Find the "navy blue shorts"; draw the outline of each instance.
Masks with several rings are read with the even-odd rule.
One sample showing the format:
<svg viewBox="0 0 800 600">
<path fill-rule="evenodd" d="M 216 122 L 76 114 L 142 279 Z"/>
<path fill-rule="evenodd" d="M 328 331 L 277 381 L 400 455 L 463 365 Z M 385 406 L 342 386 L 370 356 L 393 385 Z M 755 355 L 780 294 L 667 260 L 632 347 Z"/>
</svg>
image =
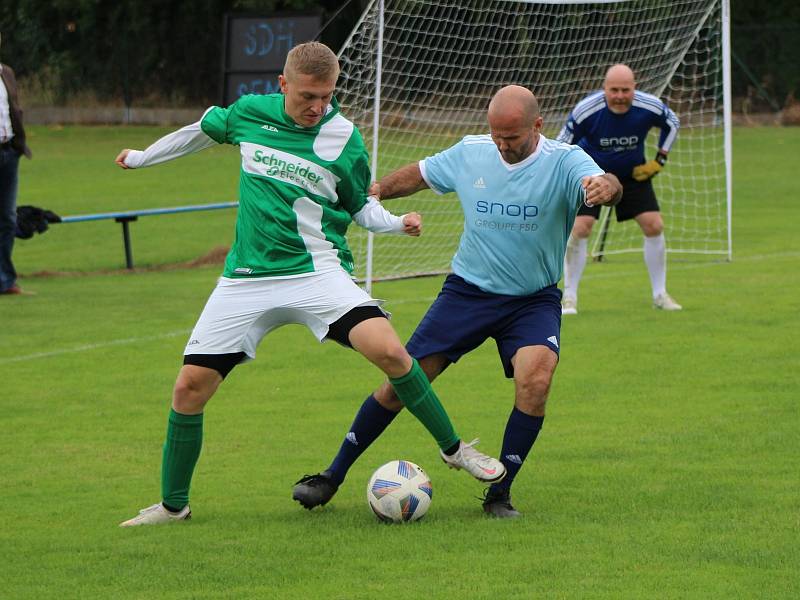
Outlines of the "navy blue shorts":
<svg viewBox="0 0 800 600">
<path fill-rule="evenodd" d="M 623 195 L 621 200 L 615 207 L 617 223 L 632 219 L 644 212 L 655 211 L 660 211 L 651 180 L 639 182 L 629 178 L 619 178 L 623 188 Z M 583 203 L 577 214 L 581 216 L 593 216 L 595 220 L 599 218 L 601 206 L 588 207 Z"/>
<path fill-rule="evenodd" d="M 506 377 L 513 378 L 511 359 L 521 347 L 543 345 L 559 354 L 561 311 L 561 292 L 554 284 L 530 296 L 513 296 L 488 293 L 452 273 L 446 278 L 441 291 L 419 324 L 406 346 L 409 353 L 418 360 L 434 354 L 444 354 L 451 363 L 457 362 L 460 357 L 478 347 L 490 337 L 495 340 Z"/>
</svg>

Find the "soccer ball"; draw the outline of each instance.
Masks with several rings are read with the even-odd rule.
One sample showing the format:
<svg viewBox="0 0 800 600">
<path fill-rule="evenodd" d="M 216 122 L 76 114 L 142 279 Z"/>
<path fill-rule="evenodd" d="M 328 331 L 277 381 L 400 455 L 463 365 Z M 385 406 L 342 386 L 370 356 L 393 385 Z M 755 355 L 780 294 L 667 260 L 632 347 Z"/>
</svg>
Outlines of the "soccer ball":
<svg viewBox="0 0 800 600">
<path fill-rule="evenodd" d="M 367 497 L 370 508 L 381 521 L 398 523 L 419 520 L 425 515 L 430 505 L 432 496 L 432 486 L 429 478 L 422 468 L 411 462 L 403 460 L 395 460 L 381 466 L 374 472 L 367 486 Z"/>
</svg>

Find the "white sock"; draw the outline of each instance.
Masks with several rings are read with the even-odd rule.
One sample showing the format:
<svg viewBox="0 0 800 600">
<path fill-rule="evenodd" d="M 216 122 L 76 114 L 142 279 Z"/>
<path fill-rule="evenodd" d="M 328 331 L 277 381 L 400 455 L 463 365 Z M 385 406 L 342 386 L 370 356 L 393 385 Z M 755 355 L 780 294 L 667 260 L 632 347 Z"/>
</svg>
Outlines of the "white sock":
<svg viewBox="0 0 800 600">
<path fill-rule="evenodd" d="M 657 236 L 644 238 L 644 258 L 648 271 L 651 283 L 653 299 L 666 292 L 666 247 L 664 234 L 662 233 Z"/>
<path fill-rule="evenodd" d="M 588 238 L 577 238 L 571 235 L 568 240 L 565 257 L 564 268 L 564 296 L 573 298 L 577 300 L 579 282 L 586 264 L 587 256 L 587 252 Z"/>
</svg>

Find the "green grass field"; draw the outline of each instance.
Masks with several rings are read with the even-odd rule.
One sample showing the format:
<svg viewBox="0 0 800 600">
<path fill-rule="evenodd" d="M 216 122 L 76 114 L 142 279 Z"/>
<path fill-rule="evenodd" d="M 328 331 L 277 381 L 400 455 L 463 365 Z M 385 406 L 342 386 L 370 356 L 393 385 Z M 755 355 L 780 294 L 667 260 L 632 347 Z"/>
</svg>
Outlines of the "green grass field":
<svg viewBox="0 0 800 600">
<path fill-rule="evenodd" d="M 481 485 L 441 464 L 433 442 L 413 418 L 405 413 L 363 457 L 331 504 L 309 514 L 290 499 L 292 484 L 302 475 L 326 467 L 365 395 L 381 381 L 380 373 L 353 353 L 317 341 L 300 326 L 284 327 L 263 341 L 257 361 L 234 371 L 206 410 L 204 447 L 192 489 L 193 521 L 165 528 L 119 529 L 117 524 L 158 499 L 160 454 L 171 390 L 186 338 L 219 272 L 218 266 L 125 273 L 118 224 L 106 223 L 62 225 L 15 247 L 22 285 L 36 296 L 0 298 L 0 415 L 0 598 L 488 598 L 797 598 L 800 594 L 800 343 L 800 243 L 794 173 L 800 149 L 799 129 L 751 129 L 734 131 L 734 261 L 671 260 L 668 286 L 685 311 L 666 315 L 650 308 L 647 275 L 639 256 L 589 265 L 581 290 L 581 313 L 564 321 L 561 357 L 542 434 L 513 488 L 514 504 L 526 517 L 512 522 L 485 519 L 480 509 Z M 235 193 L 237 157 L 219 149 L 131 176 L 111 164 L 123 146 L 141 147 L 163 131 L 149 128 L 32 129 L 35 160 L 22 164 L 20 200 L 67 214 L 231 200 Z M 512 401 L 512 384 L 504 379 L 491 342 L 462 360 L 437 381 L 437 389 L 463 437 L 481 436 L 481 448 L 497 454 Z M 136 263 L 150 265 L 190 260 L 231 241 L 233 211 L 141 219 L 133 226 Z M 367 509 L 364 487 L 374 467 L 401 456 L 425 466 L 434 484 L 433 505 L 423 521 L 407 526 L 380 526 Z M 407 337 L 439 289 L 440 277 L 376 284 L 375 295 L 386 299 L 401 337 Z M 41 271 L 84 271 L 84 275 L 34 276 Z"/>
</svg>

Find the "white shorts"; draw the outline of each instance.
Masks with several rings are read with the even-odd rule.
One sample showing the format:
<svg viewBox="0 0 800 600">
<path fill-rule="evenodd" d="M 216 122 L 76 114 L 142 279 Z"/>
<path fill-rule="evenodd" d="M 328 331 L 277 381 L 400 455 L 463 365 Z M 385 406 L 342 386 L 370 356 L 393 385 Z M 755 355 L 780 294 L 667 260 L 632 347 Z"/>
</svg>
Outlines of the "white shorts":
<svg viewBox="0 0 800 600">
<path fill-rule="evenodd" d="M 384 301 L 373 299 L 341 269 L 320 274 L 291 278 L 236 279 L 220 277 L 189 338 L 184 354 L 225 354 L 243 352 L 247 355 L 242 362 L 255 359 L 257 345 L 267 333 L 285 324 L 304 324 L 322 342 L 328 334 L 329 326 L 354 308 L 361 306 L 380 306 Z"/>
</svg>

